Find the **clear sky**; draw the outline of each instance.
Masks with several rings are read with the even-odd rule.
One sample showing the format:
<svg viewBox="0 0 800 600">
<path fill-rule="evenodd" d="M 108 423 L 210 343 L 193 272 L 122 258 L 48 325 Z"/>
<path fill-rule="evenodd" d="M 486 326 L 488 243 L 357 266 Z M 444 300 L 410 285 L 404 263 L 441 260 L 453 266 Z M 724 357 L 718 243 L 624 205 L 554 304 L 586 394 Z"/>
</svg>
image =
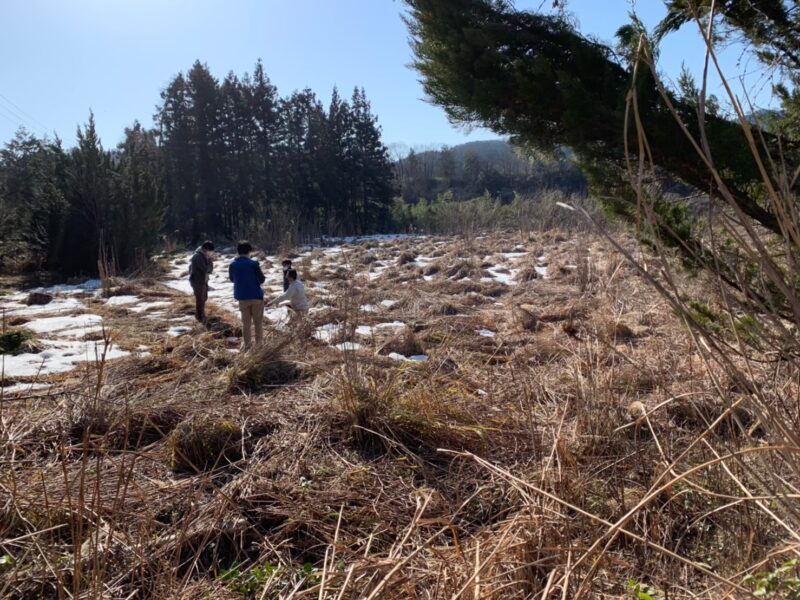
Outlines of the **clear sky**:
<svg viewBox="0 0 800 600">
<path fill-rule="evenodd" d="M 491 132 L 479 129 L 470 133 L 449 124 L 442 110 L 426 103 L 416 73 L 407 66 L 411 60 L 407 31 L 400 15 L 404 8 L 400 0 L 0 0 L 0 143 L 8 141 L 21 123 L 37 135 L 56 132 L 69 146 L 74 142 L 76 125 L 86 121 L 90 108 L 94 111 L 99 132 L 106 148 L 119 143 L 124 127 L 136 120 L 150 126 L 160 92 L 171 78 L 200 58 L 219 79 L 231 70 L 240 75 L 252 69 L 258 57 L 264 60 L 265 70 L 282 95 L 309 86 L 327 103 L 334 84 L 347 96 L 355 86 L 363 86 L 383 129 L 385 143 L 414 146 L 453 145 L 469 140 L 495 138 Z M 583 31 L 610 43 L 617 27 L 625 22 L 632 3 L 627 0 L 568 0 L 567 4 Z M 669 37 L 662 53 L 661 68 L 668 75 L 676 77 L 684 60 L 695 73 L 701 70 L 702 50 L 697 32 L 689 29 Z M 661 0 L 639 0 L 635 7 L 648 26 L 655 24 L 665 11 Z M 725 52 L 725 65 L 733 71 L 753 70 L 757 65 L 748 63 L 736 46 Z M 517 7 L 551 10 L 552 0 L 517 0 Z M 758 72 L 749 74 L 748 87 L 761 86 Z"/>
</svg>

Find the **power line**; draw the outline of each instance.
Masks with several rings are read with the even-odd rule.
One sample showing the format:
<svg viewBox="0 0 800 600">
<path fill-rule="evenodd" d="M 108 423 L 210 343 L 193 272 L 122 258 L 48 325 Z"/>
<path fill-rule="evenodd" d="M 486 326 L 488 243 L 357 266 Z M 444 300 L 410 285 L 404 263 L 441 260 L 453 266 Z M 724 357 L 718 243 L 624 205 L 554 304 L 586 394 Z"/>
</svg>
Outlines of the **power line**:
<svg viewBox="0 0 800 600">
<path fill-rule="evenodd" d="M 12 101 L 6 96 L 0 93 L 0 99 L 3 99 L 8 104 L 15 108 L 21 113 L 29 118 L 36 123 L 46 131 L 52 130 L 51 128 L 35 117 L 23 109 Z"/>
<path fill-rule="evenodd" d="M 14 125 L 18 127 L 19 127 L 20 123 L 17 121 L 12 119 L 5 115 L 1 113 L 0 112 L 0 117 L 1 117 L 7 120 Z"/>
<path fill-rule="evenodd" d="M 19 127 L 25 127 L 28 131 L 36 132 L 44 136 L 47 135 L 45 131 L 29 122 L 24 117 L 0 103 L 0 111 L 0 115 L 4 116 L 8 120 L 14 123 Z"/>
</svg>

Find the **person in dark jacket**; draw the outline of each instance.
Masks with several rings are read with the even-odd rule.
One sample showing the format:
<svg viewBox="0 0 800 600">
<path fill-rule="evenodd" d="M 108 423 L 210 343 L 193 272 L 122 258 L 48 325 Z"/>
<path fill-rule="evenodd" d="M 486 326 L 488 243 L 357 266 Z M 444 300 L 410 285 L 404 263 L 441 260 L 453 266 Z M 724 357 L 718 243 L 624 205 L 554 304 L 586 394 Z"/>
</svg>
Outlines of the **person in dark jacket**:
<svg viewBox="0 0 800 600">
<path fill-rule="evenodd" d="M 253 247 L 247 242 L 241 241 L 237 247 L 238 257 L 232 261 L 229 267 L 229 277 L 234 285 L 234 298 L 238 300 L 243 326 L 244 349 L 248 350 L 251 346 L 251 328 L 254 329 L 256 345 L 260 345 L 263 340 L 264 295 L 261 285 L 265 280 L 265 276 L 260 267 L 259 263 L 249 257 Z"/>
<path fill-rule="evenodd" d="M 214 243 L 207 241 L 197 248 L 191 259 L 189 269 L 189 279 L 194 293 L 196 304 L 195 316 L 198 322 L 206 324 L 205 306 L 208 296 L 208 285 L 209 277 L 213 269 L 213 259 Z"/>
<path fill-rule="evenodd" d="M 282 262 L 283 274 L 283 289 L 285 293 L 288 290 L 290 283 L 288 276 L 288 272 L 292 270 L 292 261 L 287 259 Z"/>
</svg>

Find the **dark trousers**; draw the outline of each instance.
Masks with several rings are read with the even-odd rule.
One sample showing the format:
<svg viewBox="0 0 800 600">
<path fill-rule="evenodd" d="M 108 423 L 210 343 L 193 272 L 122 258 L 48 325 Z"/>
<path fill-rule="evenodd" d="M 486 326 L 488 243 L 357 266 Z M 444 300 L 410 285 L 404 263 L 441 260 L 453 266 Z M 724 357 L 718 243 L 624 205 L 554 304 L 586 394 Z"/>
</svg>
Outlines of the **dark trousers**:
<svg viewBox="0 0 800 600">
<path fill-rule="evenodd" d="M 201 323 L 205 323 L 206 319 L 205 310 L 205 305 L 208 298 L 208 284 L 205 282 L 198 282 L 200 283 L 191 282 L 195 298 L 196 305 L 195 314 L 196 319 Z"/>
</svg>

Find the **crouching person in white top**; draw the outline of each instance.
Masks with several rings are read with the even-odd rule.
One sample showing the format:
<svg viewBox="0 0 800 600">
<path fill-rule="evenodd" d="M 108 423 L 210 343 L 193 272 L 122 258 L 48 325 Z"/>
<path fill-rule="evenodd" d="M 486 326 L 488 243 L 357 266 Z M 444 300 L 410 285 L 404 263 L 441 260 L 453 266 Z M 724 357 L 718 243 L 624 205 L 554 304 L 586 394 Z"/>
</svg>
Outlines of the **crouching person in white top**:
<svg viewBox="0 0 800 600">
<path fill-rule="evenodd" d="M 298 275 L 296 270 L 292 269 L 287 272 L 287 278 L 290 284 L 284 294 L 266 303 L 267 306 L 289 301 L 289 308 L 293 310 L 296 316 L 302 318 L 308 315 L 309 307 L 309 303 L 305 293 L 303 284 L 298 279 Z"/>
</svg>

